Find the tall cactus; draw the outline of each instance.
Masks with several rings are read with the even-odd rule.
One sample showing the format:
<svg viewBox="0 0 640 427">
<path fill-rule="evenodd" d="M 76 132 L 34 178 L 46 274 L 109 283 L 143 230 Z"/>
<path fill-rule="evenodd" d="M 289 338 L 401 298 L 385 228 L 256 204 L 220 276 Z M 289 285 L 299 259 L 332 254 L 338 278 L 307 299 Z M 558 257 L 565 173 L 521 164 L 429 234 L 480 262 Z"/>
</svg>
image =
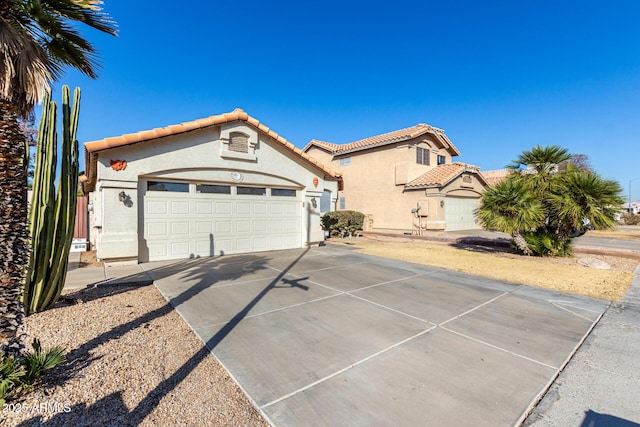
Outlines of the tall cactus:
<svg viewBox="0 0 640 427">
<path fill-rule="evenodd" d="M 27 314 L 44 310 L 53 306 L 60 296 L 66 277 L 68 256 L 72 241 L 75 222 L 79 165 L 78 146 L 76 135 L 78 122 L 80 98 L 80 88 L 75 88 L 73 106 L 70 106 L 70 88 L 65 85 L 62 89 L 62 149 L 61 170 L 56 193 L 55 182 L 57 163 L 58 138 L 57 133 L 57 106 L 51 99 L 51 95 L 47 94 L 44 101 L 38 136 L 29 229 L 32 249 L 23 296 L 24 309 Z"/>
</svg>

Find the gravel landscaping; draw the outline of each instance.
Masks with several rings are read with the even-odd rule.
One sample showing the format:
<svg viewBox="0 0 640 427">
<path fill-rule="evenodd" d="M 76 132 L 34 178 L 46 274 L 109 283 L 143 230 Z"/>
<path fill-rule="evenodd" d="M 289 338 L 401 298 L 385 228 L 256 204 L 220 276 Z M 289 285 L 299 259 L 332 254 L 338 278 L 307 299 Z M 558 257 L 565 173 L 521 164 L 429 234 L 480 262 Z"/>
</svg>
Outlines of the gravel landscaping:
<svg viewBox="0 0 640 427">
<path fill-rule="evenodd" d="M 55 308 L 26 318 L 25 323 L 29 339 L 39 338 L 45 348 L 58 345 L 67 349 L 67 362 L 49 372 L 45 389 L 31 394 L 21 401 L 4 404 L 0 425 L 36 426 L 46 422 L 46 426 L 179 426 L 268 426 L 235 382 L 172 308 L 153 285 L 141 287 L 101 285 L 65 294 Z"/>
</svg>

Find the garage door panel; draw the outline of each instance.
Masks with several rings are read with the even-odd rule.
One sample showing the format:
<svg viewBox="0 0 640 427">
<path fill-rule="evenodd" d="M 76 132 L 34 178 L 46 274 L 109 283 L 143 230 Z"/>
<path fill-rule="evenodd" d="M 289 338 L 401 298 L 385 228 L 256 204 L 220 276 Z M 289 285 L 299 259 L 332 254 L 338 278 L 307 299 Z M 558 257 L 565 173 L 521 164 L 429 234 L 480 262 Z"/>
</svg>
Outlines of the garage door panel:
<svg viewBox="0 0 640 427">
<path fill-rule="evenodd" d="M 171 204 L 171 213 L 174 215 L 189 214 L 189 202 L 187 201 L 172 201 Z"/>
<path fill-rule="evenodd" d="M 172 223 L 171 224 L 171 234 L 174 235 L 188 235 L 189 233 L 189 222 L 174 222 Z"/>
<path fill-rule="evenodd" d="M 195 230 L 197 234 L 203 233 L 212 233 L 213 231 L 213 222 L 211 221 L 199 221 L 195 223 L 196 227 Z"/>
<path fill-rule="evenodd" d="M 213 202 L 196 202 L 196 213 L 202 215 L 209 215 L 213 213 Z"/>
<path fill-rule="evenodd" d="M 281 219 L 271 219 L 269 222 L 269 231 L 276 232 L 281 232 L 283 229 L 283 222 L 285 222 Z"/>
<path fill-rule="evenodd" d="M 148 236 L 163 237 L 168 235 L 167 231 L 168 227 L 166 222 L 161 222 L 163 223 L 148 223 L 147 226 L 147 233 L 146 233 Z"/>
<path fill-rule="evenodd" d="M 284 240 L 283 236 L 272 236 L 270 239 L 270 243 L 273 248 L 276 249 L 280 249 L 285 247 Z"/>
<path fill-rule="evenodd" d="M 249 202 L 236 202 L 236 213 L 242 215 L 249 215 L 251 212 L 251 203 Z"/>
<path fill-rule="evenodd" d="M 297 235 L 293 234 L 288 234 L 290 235 L 284 235 L 283 238 L 284 241 L 283 244 L 285 248 L 295 247 L 299 239 Z"/>
<path fill-rule="evenodd" d="M 254 232 L 262 233 L 267 231 L 267 221 L 265 220 L 254 220 L 253 223 L 253 227 L 252 227 Z"/>
<path fill-rule="evenodd" d="M 233 210 L 233 204 L 230 202 L 224 202 L 219 201 L 215 202 L 215 211 L 217 215 L 228 215 L 232 214 Z"/>
<path fill-rule="evenodd" d="M 256 215 L 265 215 L 267 212 L 267 204 L 265 203 L 253 203 L 253 213 Z"/>
<path fill-rule="evenodd" d="M 163 242 L 157 243 L 152 243 L 148 245 L 149 251 L 149 255 L 150 259 L 166 259 L 167 255 L 167 244 Z"/>
<path fill-rule="evenodd" d="M 239 233 L 246 233 L 251 231 L 251 221 L 249 220 L 238 220 L 236 223 L 236 231 Z"/>
<path fill-rule="evenodd" d="M 183 241 L 174 241 L 169 244 L 171 256 L 180 257 L 189 257 L 191 254 L 189 248 L 189 243 L 188 239 Z"/>
<path fill-rule="evenodd" d="M 147 204 L 147 214 L 150 215 L 166 215 L 168 210 L 167 207 L 167 202 L 165 201 L 148 201 Z"/>
<path fill-rule="evenodd" d="M 298 203 L 288 203 L 283 206 L 283 213 L 286 215 L 297 215 L 299 211 L 299 207 Z"/>
<path fill-rule="evenodd" d="M 254 238 L 253 239 L 253 249 L 254 251 L 258 251 L 267 250 L 268 248 L 268 241 L 267 237 L 256 237 Z"/>
<path fill-rule="evenodd" d="M 231 233 L 233 228 L 232 223 L 231 221 L 216 221 L 215 224 L 215 232 L 218 233 Z"/>
<path fill-rule="evenodd" d="M 233 246 L 232 241 L 229 237 L 228 239 L 215 239 L 214 246 L 214 254 L 218 255 L 219 254 L 224 254 L 233 253 Z"/>
<path fill-rule="evenodd" d="M 244 237 L 242 238 L 237 238 L 235 239 L 236 243 L 236 249 L 241 252 L 247 252 L 251 250 L 251 240 L 253 240 L 249 237 Z"/>
<path fill-rule="evenodd" d="M 194 241 L 196 255 L 201 256 L 210 256 L 214 255 L 213 250 L 214 243 L 211 238 L 206 240 L 202 239 Z"/>
<path fill-rule="evenodd" d="M 294 232 L 298 230 L 299 228 L 299 222 L 295 219 L 285 219 L 283 223 L 283 231 L 288 232 Z"/>
</svg>

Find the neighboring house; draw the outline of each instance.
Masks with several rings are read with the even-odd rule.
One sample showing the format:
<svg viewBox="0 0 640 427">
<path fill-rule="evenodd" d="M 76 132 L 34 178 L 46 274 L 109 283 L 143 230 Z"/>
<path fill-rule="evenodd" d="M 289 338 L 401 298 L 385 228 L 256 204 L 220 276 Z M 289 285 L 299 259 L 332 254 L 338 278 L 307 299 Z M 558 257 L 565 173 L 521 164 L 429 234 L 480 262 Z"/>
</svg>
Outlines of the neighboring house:
<svg viewBox="0 0 640 427">
<path fill-rule="evenodd" d="M 634 214 L 640 214 L 640 201 L 634 201 L 629 204 L 629 203 L 626 204 L 625 209 L 628 212 Z"/>
<path fill-rule="evenodd" d="M 322 241 L 324 236 L 320 223 L 320 198 L 328 211 L 334 209 L 341 177 L 239 108 L 232 112 L 171 126 L 85 143 L 86 172 L 81 178 L 84 192 L 90 195 L 91 243 L 97 248 L 97 257 L 101 259 L 140 262 L 304 247 L 308 243 Z"/>
<path fill-rule="evenodd" d="M 461 154 L 442 130 L 425 124 L 418 125 L 346 144 L 337 144 L 316 140 L 310 141 L 303 150 L 342 175 L 345 187 L 339 192 L 338 209 L 359 211 L 367 215 L 368 223 L 364 227 L 377 231 L 398 232 L 421 232 L 425 230 L 456 230 L 479 228 L 475 222 L 474 211 L 478 205 L 481 194 L 487 184 L 478 167 L 451 160 Z"/>
<path fill-rule="evenodd" d="M 493 186 L 505 180 L 513 171 L 510 169 L 501 169 L 497 170 L 482 171 L 482 174 L 486 181 L 488 186 Z"/>
</svg>

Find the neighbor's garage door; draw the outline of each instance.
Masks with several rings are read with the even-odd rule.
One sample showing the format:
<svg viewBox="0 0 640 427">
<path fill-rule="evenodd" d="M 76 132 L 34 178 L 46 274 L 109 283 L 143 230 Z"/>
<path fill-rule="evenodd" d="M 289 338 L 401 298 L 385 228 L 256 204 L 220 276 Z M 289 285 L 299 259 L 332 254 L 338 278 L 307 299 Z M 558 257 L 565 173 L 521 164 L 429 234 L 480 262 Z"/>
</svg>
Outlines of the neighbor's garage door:
<svg viewBox="0 0 640 427">
<path fill-rule="evenodd" d="M 141 223 L 144 229 L 140 243 L 140 261 L 151 261 L 292 248 L 300 247 L 302 239 L 302 205 L 299 191 L 293 189 L 220 185 L 203 185 L 191 183 L 148 181 L 143 199 Z"/>
<path fill-rule="evenodd" d="M 474 210 L 478 207 L 480 199 L 476 198 L 447 197 L 445 200 L 445 219 L 446 223 L 445 227 L 445 231 L 476 229 L 480 227 L 475 223 Z"/>
</svg>

